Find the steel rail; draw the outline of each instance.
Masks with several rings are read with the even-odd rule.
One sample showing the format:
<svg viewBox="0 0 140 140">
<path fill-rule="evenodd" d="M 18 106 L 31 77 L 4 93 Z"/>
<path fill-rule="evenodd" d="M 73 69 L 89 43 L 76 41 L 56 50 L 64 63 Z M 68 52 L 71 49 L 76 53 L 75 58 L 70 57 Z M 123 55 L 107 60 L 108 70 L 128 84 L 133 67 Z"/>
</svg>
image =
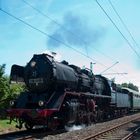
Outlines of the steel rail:
<svg viewBox="0 0 140 140">
<path fill-rule="evenodd" d="M 130 140 L 133 136 L 140 128 L 139 126 L 138 128 L 137 128 L 132 132 L 127 135 L 123 138 L 120 140 Z"/>
<path fill-rule="evenodd" d="M 0 136 L 0 140 L 2 139 L 2 140 L 6 139 L 10 139 L 23 140 L 29 140 L 39 138 L 45 137 L 49 135 L 54 135 L 66 132 L 64 129 L 60 129 L 55 131 L 47 129 L 46 127 L 46 129 L 42 128 L 36 128 L 38 129 L 34 129 L 30 131 L 26 130 L 16 131 L 4 134 L 1 134 Z"/>
<path fill-rule="evenodd" d="M 125 126 L 125 125 L 137 120 L 140 119 L 140 117 L 136 117 L 136 118 L 125 122 L 112 127 L 108 129 L 102 131 L 96 134 L 88 136 L 88 137 L 81 139 L 84 140 L 88 140 L 93 139 L 97 137 L 103 136 L 103 135 L 113 131 L 114 130 L 115 130 L 123 126 Z M 129 140 L 127 139 L 121 139 L 124 140 Z M 131 135 L 132 135 L 132 134 L 131 133 Z"/>
</svg>

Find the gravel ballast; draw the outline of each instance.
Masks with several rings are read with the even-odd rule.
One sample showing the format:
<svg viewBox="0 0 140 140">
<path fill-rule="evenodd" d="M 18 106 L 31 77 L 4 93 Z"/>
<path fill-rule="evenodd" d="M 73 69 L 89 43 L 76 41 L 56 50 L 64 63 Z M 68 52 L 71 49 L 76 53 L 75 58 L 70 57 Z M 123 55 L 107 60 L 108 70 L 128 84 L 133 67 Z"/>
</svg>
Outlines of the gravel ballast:
<svg viewBox="0 0 140 140">
<path fill-rule="evenodd" d="M 63 133 L 55 135 L 49 135 L 43 138 L 45 140 L 80 140 L 85 137 L 87 137 L 91 135 L 93 135 L 102 131 L 106 129 L 110 129 L 109 128 L 122 123 L 131 120 L 129 119 L 133 119 L 139 117 L 140 117 L 140 113 L 136 113 L 136 114 L 126 116 L 116 119 L 113 120 L 100 123 L 92 124 L 92 125 L 79 130 L 75 130 L 70 132 Z"/>
</svg>

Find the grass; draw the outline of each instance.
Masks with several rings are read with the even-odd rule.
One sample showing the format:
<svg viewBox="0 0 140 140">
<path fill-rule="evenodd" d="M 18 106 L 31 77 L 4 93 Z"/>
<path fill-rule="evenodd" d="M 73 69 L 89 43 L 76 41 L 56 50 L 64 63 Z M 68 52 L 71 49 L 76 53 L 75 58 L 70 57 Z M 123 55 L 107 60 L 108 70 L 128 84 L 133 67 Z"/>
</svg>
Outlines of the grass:
<svg viewBox="0 0 140 140">
<path fill-rule="evenodd" d="M 16 123 L 14 122 L 11 123 L 13 124 L 9 124 L 9 120 L 7 119 L 3 119 L 5 120 L 0 120 L 0 133 L 11 131 L 17 130 L 16 129 L 15 127 Z"/>
</svg>

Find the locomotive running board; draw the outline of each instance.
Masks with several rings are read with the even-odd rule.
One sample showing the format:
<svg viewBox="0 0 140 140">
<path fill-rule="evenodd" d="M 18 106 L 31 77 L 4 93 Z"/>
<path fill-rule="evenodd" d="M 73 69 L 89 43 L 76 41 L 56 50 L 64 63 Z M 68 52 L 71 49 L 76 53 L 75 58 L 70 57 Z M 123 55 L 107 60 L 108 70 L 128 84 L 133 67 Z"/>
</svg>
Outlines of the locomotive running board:
<svg viewBox="0 0 140 140">
<path fill-rule="evenodd" d="M 96 98 L 106 98 L 111 99 L 111 96 L 107 95 L 103 95 L 95 94 L 88 92 L 66 92 L 66 94 L 67 94 L 79 97 L 82 96 Z"/>
<path fill-rule="evenodd" d="M 111 96 L 105 95 L 93 94 L 88 92 L 83 94 L 85 94 L 85 95 L 97 98 L 106 98 L 111 99 Z"/>
<path fill-rule="evenodd" d="M 47 109 L 51 109 L 59 111 L 64 100 L 66 95 L 70 95 L 77 96 L 77 97 L 84 96 L 96 98 L 106 98 L 111 99 L 111 97 L 106 95 L 102 95 L 94 94 L 87 92 L 88 93 L 78 92 L 72 92 L 67 91 L 63 92 L 57 92 L 53 93 L 53 95 L 52 96 L 47 104 Z"/>
</svg>

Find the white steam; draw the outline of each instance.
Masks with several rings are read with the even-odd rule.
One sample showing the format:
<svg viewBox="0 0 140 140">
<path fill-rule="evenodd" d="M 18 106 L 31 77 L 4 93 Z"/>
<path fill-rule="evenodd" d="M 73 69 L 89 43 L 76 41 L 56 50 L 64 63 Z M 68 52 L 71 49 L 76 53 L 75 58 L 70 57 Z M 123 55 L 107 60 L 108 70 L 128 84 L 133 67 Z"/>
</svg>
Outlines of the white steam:
<svg viewBox="0 0 140 140">
<path fill-rule="evenodd" d="M 68 131 L 73 131 L 82 129 L 86 127 L 84 124 L 82 125 L 75 125 L 69 126 L 65 126 L 65 129 Z"/>
<path fill-rule="evenodd" d="M 53 56 L 54 58 L 56 61 L 61 61 L 61 57 L 63 57 L 58 53 L 57 52 L 54 56 L 51 54 L 54 53 L 48 50 L 46 50 L 42 53 L 46 54 Z"/>
</svg>

